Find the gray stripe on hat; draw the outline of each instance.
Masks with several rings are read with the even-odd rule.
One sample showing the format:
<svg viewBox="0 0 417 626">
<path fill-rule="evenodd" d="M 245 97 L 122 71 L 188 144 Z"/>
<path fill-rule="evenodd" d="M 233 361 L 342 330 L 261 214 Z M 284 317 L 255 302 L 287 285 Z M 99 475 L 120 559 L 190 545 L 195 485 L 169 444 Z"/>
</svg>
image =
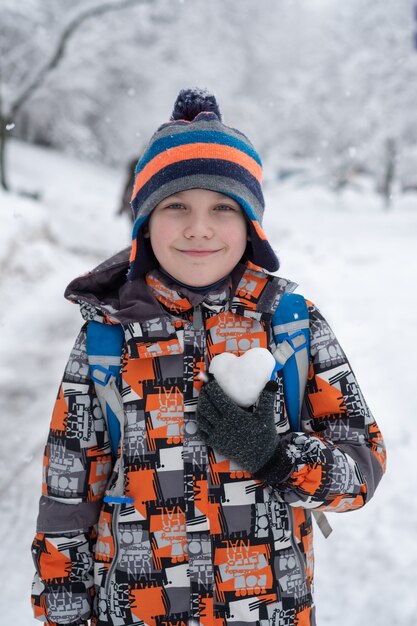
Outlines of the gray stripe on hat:
<svg viewBox="0 0 417 626">
<path fill-rule="evenodd" d="M 205 174 L 196 174 L 198 175 L 186 176 L 172 180 L 161 186 L 152 194 L 149 196 L 141 206 L 136 219 L 149 215 L 159 202 L 172 194 L 190 189 L 205 189 L 222 193 L 226 195 L 231 194 L 244 198 L 252 208 L 259 222 L 262 223 L 262 218 L 264 209 L 255 196 L 250 191 L 247 186 L 231 178 L 224 176 L 212 176 Z"/>
<path fill-rule="evenodd" d="M 181 125 L 174 123 L 171 125 L 158 131 L 152 136 L 146 149 L 148 150 L 154 142 L 161 138 L 188 132 L 203 130 L 211 130 L 220 132 L 231 136 L 247 144 L 258 154 L 252 143 L 250 141 L 245 135 L 230 127 L 223 124 L 221 121 L 211 120 L 206 122 L 190 122 L 189 124 Z M 260 159 L 259 154 L 258 157 Z"/>
</svg>

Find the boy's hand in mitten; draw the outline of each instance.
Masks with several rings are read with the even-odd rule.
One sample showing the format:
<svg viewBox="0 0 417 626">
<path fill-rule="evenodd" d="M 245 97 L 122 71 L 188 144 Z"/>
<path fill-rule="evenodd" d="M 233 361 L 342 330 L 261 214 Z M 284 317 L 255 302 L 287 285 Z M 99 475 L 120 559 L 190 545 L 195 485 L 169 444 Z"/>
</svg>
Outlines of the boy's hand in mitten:
<svg viewBox="0 0 417 626">
<path fill-rule="evenodd" d="M 244 469 L 253 474 L 269 462 L 276 453 L 279 442 L 279 436 L 276 431 L 274 416 L 274 408 L 278 386 L 277 381 L 268 381 L 260 395 L 258 403 L 253 412 L 244 409 L 240 407 L 226 395 L 217 382 L 213 380 L 202 387 L 199 397 L 197 409 L 197 421 L 200 433 L 208 445 L 227 457 L 234 460 Z"/>
</svg>

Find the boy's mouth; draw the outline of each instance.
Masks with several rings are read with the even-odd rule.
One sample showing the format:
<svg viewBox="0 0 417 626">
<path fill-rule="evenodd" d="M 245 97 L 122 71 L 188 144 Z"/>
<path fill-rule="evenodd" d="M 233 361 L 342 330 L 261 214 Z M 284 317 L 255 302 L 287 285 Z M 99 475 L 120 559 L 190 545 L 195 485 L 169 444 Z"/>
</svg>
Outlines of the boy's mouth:
<svg viewBox="0 0 417 626">
<path fill-rule="evenodd" d="M 214 250 L 200 249 L 193 249 L 191 250 L 181 250 L 179 251 L 183 253 L 192 256 L 202 257 L 203 256 L 208 256 L 216 253 L 220 251 L 219 249 Z"/>
</svg>

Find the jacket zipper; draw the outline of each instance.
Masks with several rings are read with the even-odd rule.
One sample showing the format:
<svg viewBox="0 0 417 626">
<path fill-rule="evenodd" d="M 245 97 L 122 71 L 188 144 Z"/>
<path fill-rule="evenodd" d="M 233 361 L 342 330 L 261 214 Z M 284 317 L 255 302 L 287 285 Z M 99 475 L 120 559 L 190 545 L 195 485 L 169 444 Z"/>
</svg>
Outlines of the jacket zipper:
<svg viewBox="0 0 417 626">
<path fill-rule="evenodd" d="M 104 588 L 107 599 L 109 595 L 110 584 L 112 576 L 117 563 L 117 559 L 119 550 L 119 543 L 117 529 L 119 513 L 121 505 L 118 503 L 114 504 L 114 508 L 112 520 L 112 532 L 114 544 L 114 553 L 113 560 L 108 571 L 105 587 Z"/>
<path fill-rule="evenodd" d="M 196 305 L 193 310 L 192 325 L 195 330 L 200 330 L 202 329 L 204 324 L 203 321 L 203 316 L 202 309 L 201 305 Z"/>
<path fill-rule="evenodd" d="M 305 563 L 304 558 L 300 549 L 294 533 L 295 527 L 294 521 L 293 512 L 290 506 L 286 502 L 286 507 L 287 509 L 290 527 L 291 538 L 291 542 L 293 549 L 295 555 L 298 561 L 301 572 L 305 581 L 307 580 L 306 564 Z"/>
</svg>

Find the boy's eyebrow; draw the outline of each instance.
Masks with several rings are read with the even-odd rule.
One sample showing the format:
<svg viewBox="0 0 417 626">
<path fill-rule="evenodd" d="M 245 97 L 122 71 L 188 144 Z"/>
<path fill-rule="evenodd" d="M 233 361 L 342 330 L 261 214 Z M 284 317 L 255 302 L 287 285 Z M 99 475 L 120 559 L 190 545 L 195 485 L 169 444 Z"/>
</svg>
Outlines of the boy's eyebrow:
<svg viewBox="0 0 417 626">
<path fill-rule="evenodd" d="M 162 200 L 161 202 L 171 201 L 175 199 L 182 199 L 181 197 L 181 193 L 177 193 L 179 194 L 174 194 L 167 197 Z"/>
</svg>

